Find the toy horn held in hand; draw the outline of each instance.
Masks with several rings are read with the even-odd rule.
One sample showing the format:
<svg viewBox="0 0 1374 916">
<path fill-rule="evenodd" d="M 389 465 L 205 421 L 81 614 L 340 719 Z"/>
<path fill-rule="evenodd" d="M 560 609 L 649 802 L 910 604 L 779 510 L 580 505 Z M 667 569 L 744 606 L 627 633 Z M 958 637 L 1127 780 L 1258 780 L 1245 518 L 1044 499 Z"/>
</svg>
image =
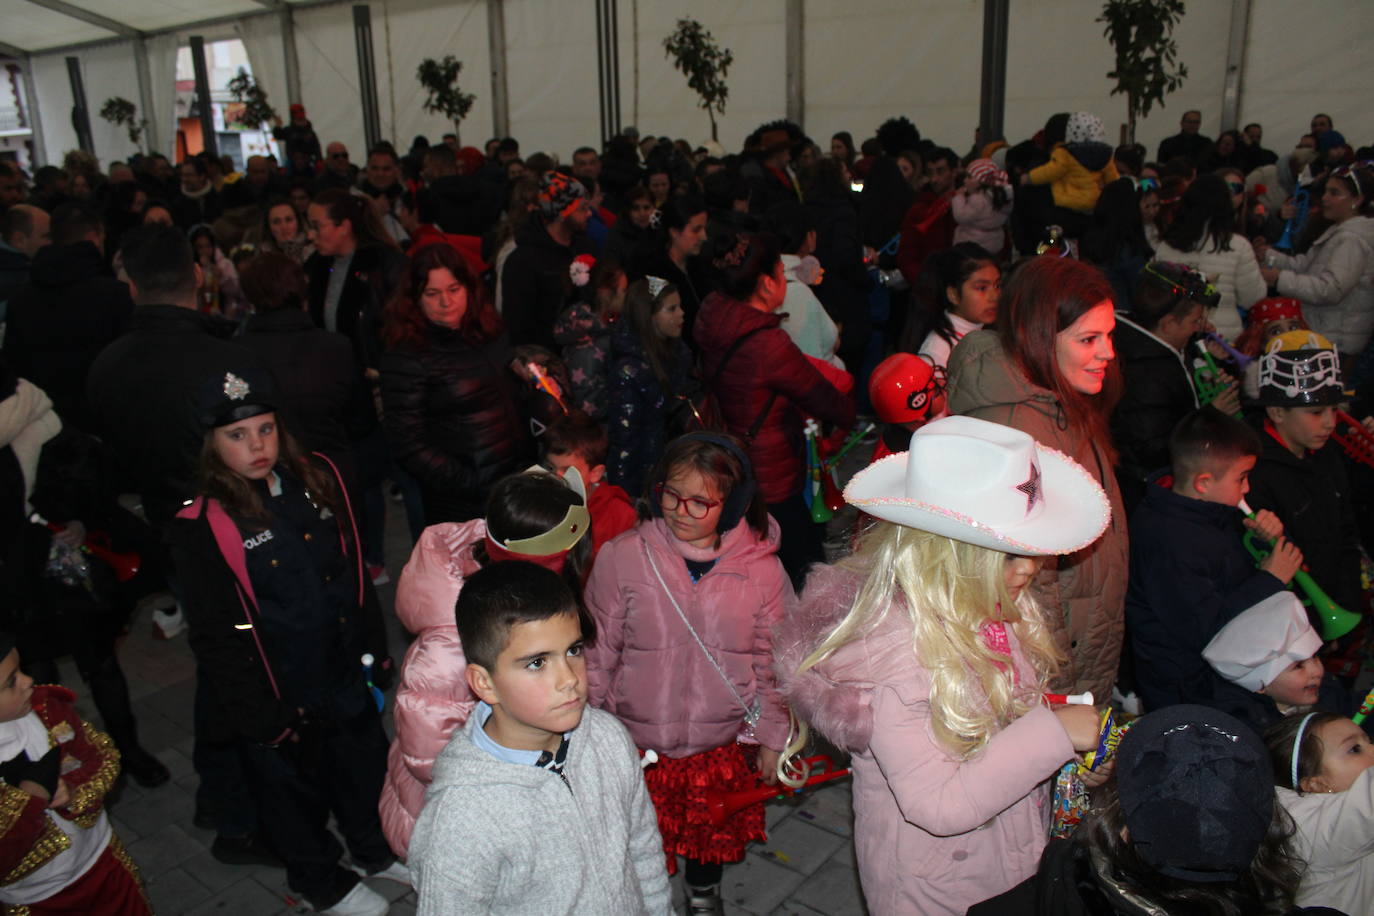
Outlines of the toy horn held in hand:
<svg viewBox="0 0 1374 916">
<path fill-rule="evenodd" d="M 121 583 L 129 581 L 137 575 L 141 567 L 141 557 L 136 553 L 119 553 L 110 548 L 108 538 L 102 531 L 89 532 L 87 537 L 80 547 L 81 551 L 101 560 L 111 568 L 117 581 Z M 62 532 L 66 527 L 48 521 L 36 512 L 29 517 L 31 522 L 41 525 L 54 532 Z"/>
<path fill-rule="evenodd" d="M 1302 593 L 1301 602 L 1320 622 L 1320 636 L 1325 641 L 1336 640 L 1350 632 L 1362 621 L 1362 617 L 1343 608 L 1327 595 L 1321 587 L 1312 579 L 1305 563 L 1294 575 L 1292 582 Z M 1271 552 L 1255 543 L 1255 531 L 1247 531 L 1244 536 L 1244 545 L 1259 565 Z M 1250 518 L 1254 519 L 1254 513 L 1243 498 L 1237 506 Z"/>
<path fill-rule="evenodd" d="M 1331 435 L 1342 447 L 1350 458 L 1371 467 L 1374 467 L 1374 435 L 1362 423 L 1343 411 L 1336 410 L 1336 428 Z"/>
<path fill-rule="evenodd" d="M 806 787 L 849 775 L 849 769 L 837 769 L 828 755 L 816 755 L 802 760 L 807 776 L 803 782 L 794 789 L 785 785 L 761 786 L 747 790 L 733 792 L 707 791 L 706 801 L 710 823 L 717 827 L 725 824 L 732 815 L 753 803 L 773 798 L 783 798 L 792 794 L 799 794 Z"/>
</svg>

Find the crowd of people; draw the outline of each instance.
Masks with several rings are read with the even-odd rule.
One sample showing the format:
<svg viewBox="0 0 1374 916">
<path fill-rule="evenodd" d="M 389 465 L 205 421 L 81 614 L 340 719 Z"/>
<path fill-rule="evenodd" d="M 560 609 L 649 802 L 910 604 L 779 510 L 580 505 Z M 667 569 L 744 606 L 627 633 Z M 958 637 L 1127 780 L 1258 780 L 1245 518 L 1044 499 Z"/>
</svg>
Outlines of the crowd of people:
<svg viewBox="0 0 1374 916">
<path fill-rule="evenodd" d="M 1374 895 L 1374 755 L 1353 690 L 1366 668 L 1374 495 L 1374 296 L 1374 149 L 1353 149 L 1324 114 L 1282 156 L 1264 149 L 1260 124 L 1206 138 L 1195 110 L 1157 150 L 1113 145 L 1092 112 L 1057 113 L 1029 140 L 982 137 L 964 154 L 932 142 L 902 116 L 821 146 L 788 120 L 760 125 L 737 152 L 627 132 L 571 154 L 522 153 L 518 141 L 374 143 L 358 168 L 343 142 L 320 143 L 302 107 L 294 105 L 276 157 L 142 156 L 105 168 L 79 150 L 31 175 L 0 162 L 0 596 L 0 795 L 13 816 L 0 826 L 0 901 L 29 913 L 149 913 L 137 871 L 100 808 L 119 771 L 154 790 L 170 773 L 141 743 L 116 648 L 138 605 L 151 597 L 160 635 L 187 633 L 195 658 L 196 826 L 215 831 L 212 854 L 226 864 L 284 867 L 289 888 L 319 913 L 385 914 L 374 878 L 415 887 L 421 913 L 670 913 L 670 876 L 683 872 L 687 913 L 722 913 L 724 871 L 766 834 L 763 801 L 721 813 L 719 794 L 807 781 L 804 752 L 818 737 L 851 758 L 857 867 L 870 913 L 1362 913 Z M 72 654 L 105 730 L 79 719 L 53 662 Z M 403 570 L 386 568 L 386 510 L 403 512 L 413 549 Z M 848 482 L 836 470 L 856 444 L 874 451 Z M 407 647 L 388 640 L 390 614 L 413 636 Z M 396 574 L 394 608 L 377 596 Z"/>
</svg>

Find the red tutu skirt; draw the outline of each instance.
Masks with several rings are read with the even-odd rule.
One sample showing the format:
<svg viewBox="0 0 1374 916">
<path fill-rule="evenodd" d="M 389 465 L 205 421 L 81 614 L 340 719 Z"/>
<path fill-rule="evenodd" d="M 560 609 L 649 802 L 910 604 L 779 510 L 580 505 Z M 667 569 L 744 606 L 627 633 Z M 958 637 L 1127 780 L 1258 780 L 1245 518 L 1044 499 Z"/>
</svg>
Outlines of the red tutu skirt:
<svg viewBox="0 0 1374 916">
<path fill-rule="evenodd" d="M 676 873 L 678 855 L 706 863 L 728 863 L 742 860 L 749 841 L 766 841 L 763 801 L 755 802 L 736 812 L 720 826 L 712 825 L 706 793 L 745 791 L 758 786 L 758 773 L 752 758 L 757 748 L 731 744 L 682 758 L 659 755 L 659 761 L 645 769 L 646 784 L 655 807 L 670 876 Z"/>
</svg>

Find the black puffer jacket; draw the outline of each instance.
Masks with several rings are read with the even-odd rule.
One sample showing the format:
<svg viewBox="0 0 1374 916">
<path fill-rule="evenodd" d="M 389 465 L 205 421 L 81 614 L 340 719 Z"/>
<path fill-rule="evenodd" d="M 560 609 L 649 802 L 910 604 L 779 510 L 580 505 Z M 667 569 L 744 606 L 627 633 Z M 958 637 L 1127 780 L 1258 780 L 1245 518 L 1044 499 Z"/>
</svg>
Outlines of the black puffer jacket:
<svg viewBox="0 0 1374 916">
<path fill-rule="evenodd" d="M 530 219 L 517 231 L 515 248 L 505 262 L 502 273 L 502 309 L 509 331 L 511 343 L 515 345 L 536 344 L 556 353 L 559 349 L 553 334 L 554 323 L 566 305 L 575 298 L 585 299 L 572 284 L 569 267 L 575 256 L 592 251 L 584 234 L 575 236 L 570 247 L 558 244 L 537 219 Z"/>
<path fill-rule="evenodd" d="M 1119 450 L 1118 476 L 1127 508 L 1132 509 L 1143 498 L 1146 478 L 1169 463 L 1169 437 L 1175 425 L 1198 405 L 1187 369 L 1180 354 L 1123 316 L 1119 315 L 1114 337 L 1124 379 L 1124 392 L 1110 420 L 1113 439 Z"/>
<path fill-rule="evenodd" d="M 527 467 L 535 458 L 535 448 L 519 413 L 519 382 L 509 366 L 515 355 L 504 337 L 479 345 L 468 344 L 456 331 L 430 326 L 427 347 L 404 346 L 384 353 L 381 363 L 382 393 L 387 432 L 395 459 L 421 482 L 427 522 L 462 521 L 483 516 L 489 486 L 502 477 Z"/>
<path fill-rule="evenodd" d="M 371 391 L 354 361 L 352 344 L 345 336 L 316 327 L 308 314 L 298 309 L 254 313 L 248 320 L 238 342 L 255 353 L 270 372 L 277 387 L 279 403 L 288 416 L 290 428 L 308 450 L 336 454 L 377 427 L 377 419 Z"/>
<path fill-rule="evenodd" d="M 101 350 L 122 333 L 135 309 L 126 285 L 110 275 L 99 249 L 88 240 L 69 245 L 50 245 L 39 250 L 33 262 L 30 283 L 15 290 L 8 304 L 8 320 L 3 349 L 7 363 L 15 374 L 29 380 L 47 393 L 64 421 L 88 430 L 93 422 L 87 411 L 84 394 L 87 372 Z"/>
<path fill-rule="evenodd" d="M 859 366 L 871 332 L 869 296 L 873 283 L 865 264 L 858 224 L 858 214 L 851 196 L 808 198 L 806 205 L 816 224 L 816 256 L 824 269 L 823 280 L 813 291 L 832 319 L 841 325 L 840 354 L 848 366 Z"/>
<path fill-rule="evenodd" d="M 1362 611 L 1363 603 L 1360 581 L 1360 543 L 1345 465 L 1339 446 L 1331 442 L 1299 459 L 1268 428 L 1261 432 L 1262 454 L 1249 476 L 1250 490 L 1246 500 L 1254 510 L 1269 509 L 1284 523 L 1284 534 L 1301 550 L 1312 577 L 1334 601 L 1350 611 Z"/>
</svg>

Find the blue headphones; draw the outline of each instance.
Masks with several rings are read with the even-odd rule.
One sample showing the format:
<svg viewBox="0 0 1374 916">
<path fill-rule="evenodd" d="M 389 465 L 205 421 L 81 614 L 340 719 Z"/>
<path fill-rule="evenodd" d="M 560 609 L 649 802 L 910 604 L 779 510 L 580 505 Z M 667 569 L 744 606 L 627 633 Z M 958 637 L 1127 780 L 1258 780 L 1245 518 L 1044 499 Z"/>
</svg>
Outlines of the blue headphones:
<svg viewBox="0 0 1374 916">
<path fill-rule="evenodd" d="M 718 530 L 723 532 L 732 530 L 745 515 L 753 500 L 756 490 L 756 482 L 751 462 L 746 454 L 735 441 L 721 434 L 700 431 L 684 434 L 673 441 L 677 442 L 687 440 L 710 443 L 724 449 L 740 463 L 743 480 L 733 490 L 725 502 L 718 524 Z M 650 507 L 653 515 L 661 517 L 663 512 L 660 500 L 652 499 Z"/>
</svg>

